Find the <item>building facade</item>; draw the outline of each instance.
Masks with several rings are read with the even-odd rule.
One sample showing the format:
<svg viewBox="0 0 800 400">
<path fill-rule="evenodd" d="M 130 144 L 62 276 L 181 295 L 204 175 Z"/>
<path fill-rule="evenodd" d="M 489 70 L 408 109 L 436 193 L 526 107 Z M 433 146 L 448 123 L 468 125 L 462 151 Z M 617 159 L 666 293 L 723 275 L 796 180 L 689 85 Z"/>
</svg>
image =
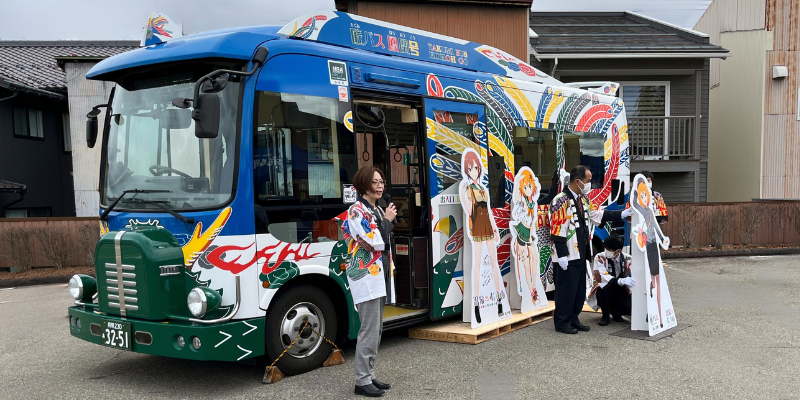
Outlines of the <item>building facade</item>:
<svg viewBox="0 0 800 400">
<path fill-rule="evenodd" d="M 530 58 L 531 65 L 549 73 L 564 83 L 610 81 L 620 83 L 618 95 L 625 103 L 628 122 L 631 174 L 648 170 L 655 174 L 654 188 L 663 194 L 667 202 L 701 202 L 707 200 L 708 138 L 709 127 L 708 110 L 708 85 L 710 60 L 727 57 L 730 53 L 724 48 L 710 43 L 708 35 L 682 28 L 631 12 L 531 12 L 530 21 L 532 54 Z"/>
<path fill-rule="evenodd" d="M 97 215 L 100 200 L 86 201 L 97 197 L 99 163 L 98 150 L 87 149 L 85 143 L 85 115 L 93 105 L 105 103 L 110 87 L 94 82 L 85 84 L 85 71 L 103 58 L 138 47 L 138 41 L 0 41 L 0 180 L 5 181 L 5 189 L 0 191 L 0 217 L 57 217 Z"/>
<path fill-rule="evenodd" d="M 709 133 L 709 201 L 749 201 L 755 199 L 800 199 L 800 91 L 798 50 L 800 50 L 800 4 L 795 0 L 714 0 L 694 28 L 709 33 L 711 41 L 731 50 L 735 56 L 725 61 L 712 61 L 710 68 L 710 102 L 709 117 L 712 127 Z"/>
<path fill-rule="evenodd" d="M 0 191 L 0 218 L 75 216 L 75 210 L 72 195 L 72 162 L 69 139 L 69 118 L 65 95 L 34 87 L 2 77 L 0 81 L 0 179 L 24 187 L 24 191 Z"/>
</svg>

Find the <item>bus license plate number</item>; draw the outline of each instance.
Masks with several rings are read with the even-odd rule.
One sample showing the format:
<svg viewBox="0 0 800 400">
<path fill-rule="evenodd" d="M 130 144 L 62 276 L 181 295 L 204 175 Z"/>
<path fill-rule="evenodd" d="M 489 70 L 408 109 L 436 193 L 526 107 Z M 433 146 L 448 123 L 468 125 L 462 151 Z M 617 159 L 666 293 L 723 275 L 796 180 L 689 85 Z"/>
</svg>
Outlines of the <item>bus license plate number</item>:
<svg viewBox="0 0 800 400">
<path fill-rule="evenodd" d="M 127 322 L 103 320 L 101 337 L 103 345 L 110 347 L 127 350 L 131 349 L 130 341 L 131 339 L 131 324 Z"/>
</svg>

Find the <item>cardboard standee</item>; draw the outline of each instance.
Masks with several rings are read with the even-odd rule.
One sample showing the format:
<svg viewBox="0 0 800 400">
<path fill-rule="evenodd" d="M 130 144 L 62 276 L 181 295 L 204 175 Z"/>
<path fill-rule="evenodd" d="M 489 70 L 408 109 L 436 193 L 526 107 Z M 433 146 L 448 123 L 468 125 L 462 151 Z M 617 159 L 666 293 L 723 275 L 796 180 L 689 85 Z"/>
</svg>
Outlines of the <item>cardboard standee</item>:
<svg viewBox="0 0 800 400">
<path fill-rule="evenodd" d="M 544 287 L 540 278 L 540 259 L 538 237 L 536 233 L 538 228 L 538 199 L 540 194 L 541 186 L 538 179 L 530 168 L 526 166 L 519 169 L 515 178 L 512 192 L 511 219 L 509 226 L 511 235 L 512 270 L 516 273 L 512 274 L 512 307 L 518 309 L 525 313 L 548 306 Z"/>
<path fill-rule="evenodd" d="M 647 330 L 651 337 L 678 325 L 674 311 L 661 257 L 660 250 L 669 248 L 670 240 L 661 230 L 656 218 L 655 202 L 650 188 L 645 177 L 638 173 L 634 178 L 630 200 L 630 207 L 634 209 L 632 216 L 631 232 L 632 274 L 637 283 L 632 292 L 632 330 Z"/>
<path fill-rule="evenodd" d="M 464 272 L 464 319 L 475 328 L 511 317 L 511 309 L 498 261 L 497 252 L 499 233 L 491 208 L 491 198 L 487 186 L 486 170 L 478 153 L 470 148 L 462 153 L 461 165 L 462 181 L 459 187 L 459 196 L 461 205 L 464 211 L 464 222 L 465 228 L 463 268 Z"/>
</svg>

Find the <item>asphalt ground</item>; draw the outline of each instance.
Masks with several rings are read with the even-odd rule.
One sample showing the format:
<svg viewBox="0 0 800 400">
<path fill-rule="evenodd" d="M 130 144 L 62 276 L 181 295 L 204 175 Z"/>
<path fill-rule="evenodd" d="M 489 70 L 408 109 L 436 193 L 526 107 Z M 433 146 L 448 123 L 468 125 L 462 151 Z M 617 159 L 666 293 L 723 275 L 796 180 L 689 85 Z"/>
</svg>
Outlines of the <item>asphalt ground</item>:
<svg viewBox="0 0 800 400">
<path fill-rule="evenodd" d="M 376 366 L 379 378 L 394 385 L 384 398 L 407 399 L 615 399 L 619 398 L 676 399 L 718 398 L 723 399 L 800 399 L 800 255 L 782 256 L 669 260 L 666 269 L 678 321 L 692 326 L 656 343 L 608 335 L 629 325 L 613 322 L 608 327 L 598 327 L 599 314 L 583 314 L 582 321 L 592 327 L 591 332 L 569 335 L 556 333 L 550 320 L 476 345 L 456 344 L 408 339 L 404 330 L 385 333 Z M 291 377 L 271 386 L 262 384 L 263 369 L 235 363 L 199 362 L 144 355 L 93 345 L 70 336 L 66 309 L 72 302 L 63 284 L 0 290 L 0 399 L 49 399 L 72 398 L 110 399 L 164 398 L 181 399 L 239 398 L 310 399 L 339 399 L 352 397 L 354 343 L 345 346 L 345 364 Z"/>
</svg>

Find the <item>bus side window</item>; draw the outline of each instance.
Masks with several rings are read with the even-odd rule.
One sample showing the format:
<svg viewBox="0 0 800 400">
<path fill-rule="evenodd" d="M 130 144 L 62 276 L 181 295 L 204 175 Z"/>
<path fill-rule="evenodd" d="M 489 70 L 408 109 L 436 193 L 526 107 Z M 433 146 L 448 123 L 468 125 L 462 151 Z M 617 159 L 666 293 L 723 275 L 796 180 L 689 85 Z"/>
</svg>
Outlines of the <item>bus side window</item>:
<svg viewBox="0 0 800 400">
<path fill-rule="evenodd" d="M 256 94 L 255 112 L 256 118 L 253 134 L 253 187 L 255 206 L 256 233 L 269 233 L 282 242 L 301 243 L 336 241 L 341 239 L 337 218 L 351 205 L 343 202 L 344 187 L 352 184 L 352 178 L 358 166 L 355 136 L 340 120 L 341 106 L 337 99 L 314 96 L 261 91 Z"/>
<path fill-rule="evenodd" d="M 530 168 L 539 180 L 540 186 L 540 199 L 547 198 L 551 186 L 553 173 L 558 166 L 557 151 L 557 143 L 555 132 L 551 130 L 548 131 L 526 127 L 516 127 L 513 141 L 514 145 L 514 155 L 515 171 L 518 172 L 521 168 L 526 166 Z"/>
</svg>

